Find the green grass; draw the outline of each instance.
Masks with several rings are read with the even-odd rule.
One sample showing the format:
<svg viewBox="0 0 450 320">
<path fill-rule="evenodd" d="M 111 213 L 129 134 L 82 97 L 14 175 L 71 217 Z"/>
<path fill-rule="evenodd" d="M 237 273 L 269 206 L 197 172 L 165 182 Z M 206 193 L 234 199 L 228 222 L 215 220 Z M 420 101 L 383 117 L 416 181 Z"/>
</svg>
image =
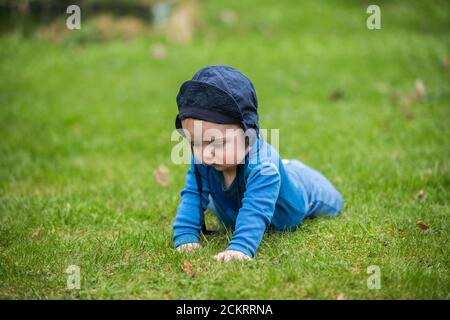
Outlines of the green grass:
<svg viewBox="0 0 450 320">
<path fill-rule="evenodd" d="M 449 136 L 450 68 L 442 65 L 442 58 L 449 55 L 449 2 L 378 1 L 382 11 L 382 30 L 368 31 L 365 26 L 367 1 L 300 2 L 294 1 L 244 1 L 204 2 L 205 25 L 190 44 L 171 44 L 155 34 L 128 42 L 116 41 L 82 44 L 54 44 L 15 33 L 0 37 L 0 298 L 165 299 L 248 299 L 334 299 L 342 293 L 347 299 L 450 299 L 449 254 Z M 172 223 L 187 168 L 170 162 L 171 138 L 176 110 L 175 98 L 180 84 L 204 65 L 224 63 L 237 67 L 251 78 L 259 95 L 261 128 L 280 128 L 280 153 L 283 158 L 298 158 L 325 173 L 343 194 L 347 205 L 339 218 L 307 220 L 296 232 L 266 235 L 252 263 L 218 263 L 211 257 L 228 246 L 225 234 L 202 238 L 203 250 L 190 256 L 175 253 L 172 247 Z M 397 91 L 403 96 L 413 89 L 416 78 L 426 84 L 427 98 L 404 106 L 390 98 Z M 66 269 L 70 264 L 81 267 L 81 290 L 66 290 Z M 170 169 L 170 186 L 163 188 L 155 182 L 151 173 L 162 163 Z M 381 290 L 369 290 L 366 284 L 370 264 L 381 268 Z M 224 7 L 237 11 L 239 24 L 227 26 L 217 18 Z M 169 52 L 164 60 L 151 59 L 150 46 L 162 42 Z M 193 277 L 182 270 L 183 260 L 189 260 L 195 273 Z M 333 101 L 328 98 L 335 89 L 343 91 L 343 99 Z M 431 227 L 424 232 L 415 224 L 419 219 Z M 422 189 L 426 197 L 414 197 Z"/>
</svg>

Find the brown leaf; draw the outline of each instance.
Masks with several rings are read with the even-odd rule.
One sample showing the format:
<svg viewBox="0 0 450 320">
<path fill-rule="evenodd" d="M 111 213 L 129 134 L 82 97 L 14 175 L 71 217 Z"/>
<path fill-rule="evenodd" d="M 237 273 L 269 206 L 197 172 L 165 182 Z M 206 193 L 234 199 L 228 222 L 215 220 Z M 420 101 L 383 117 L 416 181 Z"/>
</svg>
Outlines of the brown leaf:
<svg viewBox="0 0 450 320">
<path fill-rule="evenodd" d="M 39 229 L 41 228 L 37 228 L 37 229 L 32 230 L 31 237 L 33 238 L 39 236 L 41 230 Z"/>
<path fill-rule="evenodd" d="M 336 298 L 336 300 L 347 300 L 344 294 L 342 293 L 340 293 Z"/>
<path fill-rule="evenodd" d="M 422 221 L 420 220 L 419 219 L 416 223 L 417 226 L 423 231 L 425 231 L 429 229 L 430 227 Z"/>
<path fill-rule="evenodd" d="M 411 120 L 415 117 L 413 112 L 412 111 L 410 106 L 408 102 L 406 105 L 405 103 L 401 109 L 401 111 L 403 115 L 406 120 Z"/>
<path fill-rule="evenodd" d="M 424 100 L 426 96 L 426 89 L 424 83 L 421 79 L 416 79 L 414 84 L 414 88 L 408 92 L 404 94 L 402 94 L 397 90 L 392 93 L 390 97 L 390 100 L 395 103 L 400 103 L 400 110 L 406 120 L 412 120 L 415 116 L 412 110 L 411 105 L 416 102 L 419 102 Z"/>
<path fill-rule="evenodd" d="M 165 46 L 161 44 L 157 44 L 151 48 L 151 55 L 154 59 L 158 60 L 162 60 L 166 58 L 167 56 L 167 51 Z"/>
<path fill-rule="evenodd" d="M 184 260 L 183 265 L 183 271 L 188 274 L 192 276 L 196 275 L 195 274 L 190 263 L 188 262 L 190 261 Z"/>
<path fill-rule="evenodd" d="M 356 266 L 352 266 L 350 269 L 350 271 L 354 274 L 360 273 L 359 272 L 359 268 Z"/>
<path fill-rule="evenodd" d="M 345 92 L 343 90 L 337 89 L 338 90 L 334 90 L 329 96 L 329 100 L 333 101 L 337 101 L 342 99 L 345 98 Z"/>
<path fill-rule="evenodd" d="M 427 194 L 424 190 L 419 190 L 415 195 L 414 197 L 417 199 L 422 199 L 426 198 Z"/>
<path fill-rule="evenodd" d="M 442 59 L 442 65 L 444 68 L 448 68 L 450 64 L 449 58 L 448 56 L 444 56 Z"/>
<path fill-rule="evenodd" d="M 416 100 L 422 100 L 424 99 L 426 95 L 426 91 L 425 86 L 422 80 L 420 79 L 416 79 L 415 84 L 415 92 L 414 90 Z"/>
<path fill-rule="evenodd" d="M 158 169 L 153 172 L 153 175 L 156 182 L 161 185 L 165 187 L 166 187 L 170 184 L 169 181 L 169 170 L 165 165 L 161 164 Z"/>
</svg>

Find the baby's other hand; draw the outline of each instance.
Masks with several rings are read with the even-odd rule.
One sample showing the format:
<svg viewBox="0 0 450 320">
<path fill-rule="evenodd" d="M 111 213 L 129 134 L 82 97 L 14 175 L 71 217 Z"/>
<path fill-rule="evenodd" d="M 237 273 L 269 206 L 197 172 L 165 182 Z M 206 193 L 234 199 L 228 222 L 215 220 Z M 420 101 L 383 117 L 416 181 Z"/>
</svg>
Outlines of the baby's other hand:
<svg viewBox="0 0 450 320">
<path fill-rule="evenodd" d="M 214 256 L 214 257 L 217 261 L 221 261 L 228 262 L 232 260 L 244 261 L 248 261 L 253 259 L 251 257 L 239 251 L 233 250 L 226 250 Z"/>
<path fill-rule="evenodd" d="M 197 250 L 201 248 L 201 245 L 198 243 L 185 243 L 187 244 L 183 244 L 177 247 L 176 249 L 178 252 L 182 252 L 186 253 L 191 252 Z"/>
</svg>

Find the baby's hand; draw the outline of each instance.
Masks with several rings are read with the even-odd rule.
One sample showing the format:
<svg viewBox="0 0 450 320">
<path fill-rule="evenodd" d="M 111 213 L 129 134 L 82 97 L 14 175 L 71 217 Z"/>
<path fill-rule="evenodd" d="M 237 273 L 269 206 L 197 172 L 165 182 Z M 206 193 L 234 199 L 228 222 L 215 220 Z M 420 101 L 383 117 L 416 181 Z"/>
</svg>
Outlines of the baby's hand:
<svg viewBox="0 0 450 320">
<path fill-rule="evenodd" d="M 191 252 L 197 250 L 201 248 L 201 245 L 198 243 L 185 243 L 187 244 L 183 244 L 177 247 L 176 249 L 178 252 L 182 252 L 186 253 Z"/>
<path fill-rule="evenodd" d="M 253 259 L 249 256 L 239 251 L 233 250 L 226 250 L 222 252 L 221 252 L 213 257 L 218 261 L 221 261 L 228 262 L 234 259 L 238 260 L 239 261 L 244 261 L 251 260 Z"/>
</svg>

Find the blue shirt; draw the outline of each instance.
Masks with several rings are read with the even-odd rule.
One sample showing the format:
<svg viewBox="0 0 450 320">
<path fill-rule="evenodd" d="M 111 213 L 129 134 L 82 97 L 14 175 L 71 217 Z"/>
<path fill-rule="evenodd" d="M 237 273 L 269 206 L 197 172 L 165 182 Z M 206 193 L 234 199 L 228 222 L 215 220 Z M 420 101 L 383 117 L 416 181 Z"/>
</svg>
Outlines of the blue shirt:
<svg viewBox="0 0 450 320">
<path fill-rule="evenodd" d="M 218 219 L 226 226 L 230 227 L 234 230 L 232 238 L 228 245 L 228 250 L 236 250 L 253 257 L 261 241 L 266 230 L 274 230 L 281 231 L 294 229 L 304 220 L 307 209 L 308 196 L 304 186 L 295 179 L 297 172 L 288 172 L 282 162 L 278 152 L 259 135 L 248 153 L 242 166 L 235 179 L 228 188 L 224 187 L 222 173 L 207 165 L 197 164 L 202 180 L 202 205 L 205 209 L 212 198 Z M 199 208 L 199 194 L 197 187 L 194 170 L 193 155 L 186 177 L 185 186 L 181 193 L 181 198 L 173 226 L 174 232 L 173 239 L 175 247 L 189 242 L 199 242 L 201 226 Z"/>
</svg>

